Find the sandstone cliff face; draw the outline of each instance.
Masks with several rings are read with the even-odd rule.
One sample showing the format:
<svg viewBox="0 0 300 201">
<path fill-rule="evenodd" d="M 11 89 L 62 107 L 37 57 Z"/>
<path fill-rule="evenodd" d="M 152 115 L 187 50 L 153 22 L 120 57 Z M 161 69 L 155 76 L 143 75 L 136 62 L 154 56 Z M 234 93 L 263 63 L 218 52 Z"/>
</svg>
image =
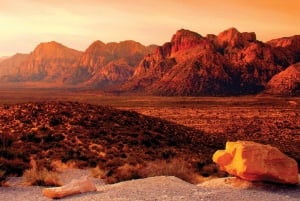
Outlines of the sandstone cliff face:
<svg viewBox="0 0 300 201">
<path fill-rule="evenodd" d="M 3 60 L 0 64 L 0 81 L 20 82 L 24 82 L 28 81 L 33 82 L 41 82 L 56 83 L 62 86 L 66 84 L 78 84 L 78 86 L 90 86 L 102 88 L 109 85 L 122 83 L 132 76 L 134 68 L 140 61 L 143 57 L 153 51 L 156 46 L 152 46 L 146 47 L 135 41 L 125 41 L 118 43 L 108 43 L 106 44 L 100 41 L 96 41 L 88 47 L 86 51 L 82 53 L 82 52 L 68 48 L 56 42 L 52 41 L 47 43 L 42 43 L 37 46 L 31 54 L 25 55 L 18 54 L 8 59 Z"/>
<path fill-rule="evenodd" d="M 183 29 L 179 30 L 172 36 L 171 41 L 161 46 L 144 46 L 134 41 L 124 41 L 117 43 L 104 43 L 100 41 L 95 41 L 83 53 L 66 47 L 56 42 L 42 43 L 29 55 L 19 55 L 0 61 L 0 81 L 36 81 L 65 84 L 72 84 L 81 87 L 91 87 L 104 88 L 114 86 L 111 90 L 122 91 L 142 91 L 150 94 L 198 96 L 205 95 L 219 96 L 230 95 L 257 94 L 267 87 L 272 88 L 268 83 L 273 76 L 283 71 L 289 66 L 300 61 L 300 36 L 295 36 L 275 39 L 265 43 L 257 40 L 254 32 L 240 32 L 235 28 L 230 28 L 217 35 L 210 34 L 204 37 L 197 33 Z"/>
<path fill-rule="evenodd" d="M 18 53 L 11 57 L 7 58 L 5 58 L 1 61 L 0 62 L 0 80 L 3 81 L 17 81 L 18 79 L 18 78 L 14 76 L 17 74 L 19 74 L 20 70 L 20 67 L 25 65 L 26 61 L 28 60 L 29 56 L 28 54 L 22 54 Z"/>
<path fill-rule="evenodd" d="M 291 45 L 276 45 L 257 41 L 255 33 L 242 33 L 233 27 L 216 36 L 211 34 L 204 37 L 197 33 L 186 30 L 180 30 L 172 37 L 171 41 L 157 48 L 154 54 L 148 55 L 143 59 L 135 70 L 132 78 L 123 86 L 123 90 L 146 91 L 147 93 L 165 95 L 230 95 L 253 94 L 260 92 L 265 88 L 268 81 L 276 74 L 282 71 L 289 65 L 299 59 L 296 54 L 290 55 L 291 52 L 295 52 L 300 47 L 296 39 L 292 39 Z"/>
<path fill-rule="evenodd" d="M 267 42 L 267 44 L 268 44 L 275 48 L 277 52 L 277 57 L 280 58 L 284 57 L 290 62 L 287 64 L 285 64 L 286 66 L 289 64 L 292 64 L 297 62 L 300 61 L 300 35 L 294 35 L 296 36 L 289 37 L 285 37 L 277 39 L 273 39 L 273 40 Z"/>
<path fill-rule="evenodd" d="M 105 44 L 100 41 L 96 41 L 90 45 L 80 58 L 79 65 L 78 63 L 79 68 L 88 74 L 85 79 L 85 85 L 100 87 L 101 88 L 107 85 L 112 85 L 117 83 L 121 83 L 127 80 L 132 76 L 134 68 L 140 61 L 144 56 L 152 52 L 155 46 L 151 46 L 147 47 L 137 42 L 133 41 L 123 41 L 119 43 L 109 43 Z"/>
<path fill-rule="evenodd" d="M 300 63 L 298 63 L 288 67 L 288 68 L 272 77 L 272 79 L 268 82 L 265 93 L 274 95 L 285 96 L 299 96 L 300 94 Z"/>
<path fill-rule="evenodd" d="M 81 52 L 66 47 L 56 42 L 52 41 L 53 42 L 43 43 L 39 44 L 34 50 L 33 52 L 28 55 L 17 55 L 10 59 L 12 60 L 5 60 L 0 64 L 11 70 L 7 71 L 4 76 L 9 77 L 9 81 L 41 81 L 41 80 L 49 82 L 62 81 L 63 77 L 72 70 L 73 67 L 76 63 L 79 56 Z"/>
</svg>

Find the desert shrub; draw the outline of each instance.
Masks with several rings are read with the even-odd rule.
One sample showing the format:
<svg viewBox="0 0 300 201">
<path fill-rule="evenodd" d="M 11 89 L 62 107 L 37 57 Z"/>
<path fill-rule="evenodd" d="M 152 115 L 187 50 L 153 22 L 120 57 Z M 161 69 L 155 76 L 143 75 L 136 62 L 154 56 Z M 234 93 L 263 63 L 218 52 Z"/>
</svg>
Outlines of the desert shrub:
<svg viewBox="0 0 300 201">
<path fill-rule="evenodd" d="M 27 170 L 26 170 L 23 175 L 24 180 L 28 185 L 47 186 L 61 186 L 61 184 L 59 180 L 56 172 L 50 171 L 45 168 L 39 169 L 35 167 L 32 168 Z"/>
<path fill-rule="evenodd" d="M 19 159 L 6 159 L 2 157 L 0 157 L 0 186 L 6 181 L 7 177 L 12 175 L 17 176 L 21 176 L 23 173 L 25 169 L 29 167 L 29 164 Z"/>
<path fill-rule="evenodd" d="M 173 159 L 169 161 L 165 160 L 160 160 L 152 161 L 147 163 L 144 168 L 141 168 L 139 173 L 143 178 L 147 177 L 158 176 L 174 176 L 179 178 L 190 183 L 194 184 L 198 183 L 202 180 L 201 176 L 197 174 L 195 170 L 191 167 L 190 167 L 186 161 L 179 159 Z"/>
<path fill-rule="evenodd" d="M 51 117 L 49 121 L 49 125 L 52 126 L 56 126 L 61 124 L 63 120 L 62 119 L 61 117 Z"/>
<path fill-rule="evenodd" d="M 39 143 L 41 142 L 41 138 L 39 138 L 35 132 L 30 132 L 26 134 L 23 134 L 21 138 L 22 141 L 26 141 L 35 143 Z"/>
<path fill-rule="evenodd" d="M 9 133 L 1 133 L 0 136 L 0 150 L 8 150 L 12 144 L 14 140 L 13 136 L 8 134 Z"/>
<path fill-rule="evenodd" d="M 0 186 L 2 186 L 6 180 L 7 178 L 6 173 L 4 171 L 0 170 Z"/>
<path fill-rule="evenodd" d="M 1 158 L 0 156 L 0 171 L 4 171 L 6 174 L 7 175 L 12 175 L 21 176 L 25 169 L 29 168 L 29 163 L 27 163 L 17 158 L 13 159 L 9 159 Z"/>
<path fill-rule="evenodd" d="M 113 169 L 107 172 L 105 176 L 102 176 L 105 182 L 110 184 L 129 180 L 142 178 L 141 174 L 141 165 L 131 165 L 127 163 L 115 169 Z"/>
<path fill-rule="evenodd" d="M 156 176 L 174 176 L 193 184 L 200 183 L 203 179 L 202 175 L 197 174 L 195 169 L 190 166 L 186 161 L 179 159 L 173 159 L 171 160 L 162 160 L 150 161 L 146 163 L 142 163 L 134 164 L 127 163 L 123 165 L 109 170 L 105 172 L 99 168 L 100 170 L 95 169 L 93 175 L 101 175 L 97 177 L 103 178 L 106 183 L 114 183 L 134 179 L 151 177 Z"/>
<path fill-rule="evenodd" d="M 105 179 L 106 174 L 107 176 L 107 171 L 106 171 L 102 169 L 98 166 L 95 166 L 97 167 L 91 169 L 91 176 L 95 178 L 101 179 Z"/>
</svg>

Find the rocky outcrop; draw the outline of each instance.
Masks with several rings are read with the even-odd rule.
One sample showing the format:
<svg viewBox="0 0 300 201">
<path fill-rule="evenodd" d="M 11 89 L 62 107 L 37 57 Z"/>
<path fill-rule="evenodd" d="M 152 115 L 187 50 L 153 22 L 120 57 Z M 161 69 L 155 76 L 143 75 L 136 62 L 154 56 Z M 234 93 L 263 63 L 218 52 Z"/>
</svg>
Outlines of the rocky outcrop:
<svg viewBox="0 0 300 201">
<path fill-rule="evenodd" d="M 204 37 L 192 31 L 182 29 L 176 32 L 171 41 L 157 48 L 154 54 L 148 55 L 143 59 L 135 70 L 132 78 L 121 88 L 125 91 L 129 90 L 136 91 L 145 91 L 150 94 L 169 95 L 211 95 L 216 96 L 250 94 L 255 94 L 264 90 L 267 83 L 273 76 L 286 68 L 294 59 L 289 58 L 286 47 L 276 48 L 271 45 L 256 40 L 256 35 L 252 32 L 239 32 L 236 28 L 231 28 L 221 33 L 217 36 L 211 34 Z"/>
<path fill-rule="evenodd" d="M 288 184 L 298 184 L 298 167 L 297 162 L 293 159 L 285 155 L 280 151 L 276 148 L 269 145 L 264 145 L 249 141 L 239 141 L 235 142 L 227 142 L 225 150 L 217 150 L 213 156 L 213 161 L 219 165 L 220 169 L 227 172 L 232 175 L 239 177 L 246 180 L 253 181 L 268 181 L 281 183 Z"/>
<path fill-rule="evenodd" d="M 299 96 L 300 94 L 300 63 L 298 63 L 288 67 L 288 68 L 272 77 L 272 79 L 268 82 L 265 93 L 267 94 L 283 96 Z"/>
<path fill-rule="evenodd" d="M 22 54 L 18 53 L 13 56 L 8 58 L 4 58 L 4 59 L 0 61 L 0 80 L 3 81 L 16 81 L 19 79 L 15 75 L 19 74 L 20 70 L 20 67 L 25 65 L 29 57 L 29 54 Z"/>
<path fill-rule="evenodd" d="M 15 57 L 11 58 L 12 62 L 10 63 L 3 61 L 1 65 L 5 65 L 8 69 L 13 69 L 15 70 L 8 71 L 2 75 L 10 78 L 10 81 L 48 81 L 46 82 L 62 81 L 64 76 L 66 76 L 72 69 L 76 63 L 79 56 L 82 52 L 66 47 L 59 43 L 52 41 L 53 42 L 42 43 L 37 46 L 31 54 L 27 55 L 16 55 Z M 16 56 L 21 57 L 21 60 L 16 59 Z"/>
<path fill-rule="evenodd" d="M 134 68 L 128 64 L 129 63 L 123 60 L 119 60 L 115 61 L 112 61 L 107 64 L 100 70 L 96 72 L 95 73 L 89 80 L 84 83 L 89 86 L 93 86 L 97 88 L 103 88 L 103 87 L 112 85 L 116 84 L 120 84 L 128 80 L 129 77 L 131 77 L 134 71 Z"/>
<path fill-rule="evenodd" d="M 280 38 L 269 41 L 266 43 L 279 50 L 284 50 L 284 52 L 288 54 L 287 57 L 289 57 L 290 61 L 290 63 L 294 63 L 298 61 L 300 61 L 300 35 L 294 35 L 296 36 L 286 37 Z"/>
<path fill-rule="evenodd" d="M 108 43 L 106 44 L 100 41 L 96 41 L 89 46 L 85 52 L 81 52 L 67 47 L 59 43 L 52 41 L 53 42 L 42 43 L 37 46 L 31 54 L 25 55 L 18 54 L 10 58 L 4 59 L 0 64 L 0 81 L 23 82 L 40 82 L 57 83 L 61 86 L 68 85 L 89 86 L 98 87 L 102 88 L 108 85 L 125 82 L 133 74 L 134 68 L 144 56 L 152 52 L 157 47 L 154 45 L 146 46 L 134 41 L 123 41 L 119 43 Z"/>
<path fill-rule="evenodd" d="M 91 180 L 86 177 L 82 178 L 76 179 L 73 180 L 69 183 L 63 186 L 59 187 L 48 188 L 44 188 L 42 192 L 44 196 L 54 199 L 62 198 L 68 196 L 76 194 L 84 193 L 89 192 L 97 191 L 97 189 L 95 185 Z"/>
<path fill-rule="evenodd" d="M 113 85 L 111 84 L 121 83 L 128 80 L 132 75 L 135 67 L 140 61 L 144 56 L 150 53 L 154 50 L 155 46 L 151 46 L 147 47 L 137 42 L 133 41 L 124 41 L 117 43 L 108 43 L 106 44 L 100 41 L 96 41 L 90 45 L 80 58 L 79 64 L 78 65 L 80 70 L 89 75 L 85 77 L 86 85 L 99 87 L 102 88 L 107 85 Z"/>
<path fill-rule="evenodd" d="M 256 40 L 256 34 L 253 32 L 247 32 L 241 33 L 235 28 L 231 28 L 229 29 L 224 31 L 219 34 L 216 39 L 216 43 L 217 47 L 221 49 L 232 48 L 242 48 L 249 44 L 249 43 L 257 41 Z"/>
</svg>

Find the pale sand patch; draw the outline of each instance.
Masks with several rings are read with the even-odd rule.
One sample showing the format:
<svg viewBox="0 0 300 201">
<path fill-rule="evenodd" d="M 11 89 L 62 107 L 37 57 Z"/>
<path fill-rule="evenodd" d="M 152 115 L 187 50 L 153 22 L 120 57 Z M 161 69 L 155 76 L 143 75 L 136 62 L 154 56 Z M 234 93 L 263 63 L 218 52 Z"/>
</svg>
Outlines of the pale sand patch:
<svg viewBox="0 0 300 201">
<path fill-rule="evenodd" d="M 251 201 L 296 201 L 300 200 L 300 185 L 292 187 L 288 186 L 280 186 L 272 184 L 260 185 L 250 184 L 250 182 L 239 181 L 234 178 L 223 178 L 210 180 L 198 185 L 193 185 L 174 177 L 158 176 L 160 177 L 152 177 L 144 179 L 134 180 L 108 185 L 104 185 L 103 182 L 97 183 L 97 192 L 78 194 L 59 200 L 66 201 L 150 201 L 181 201 L 219 201 L 227 200 L 238 201 L 242 200 Z M 13 187 L 0 187 L 0 200 L 29 201 L 48 201 L 52 200 L 42 196 L 42 187 L 28 187 L 17 186 Z M 79 176 L 85 175 L 89 171 L 73 170 L 69 170 L 63 174 L 66 180 L 72 176 Z"/>
</svg>

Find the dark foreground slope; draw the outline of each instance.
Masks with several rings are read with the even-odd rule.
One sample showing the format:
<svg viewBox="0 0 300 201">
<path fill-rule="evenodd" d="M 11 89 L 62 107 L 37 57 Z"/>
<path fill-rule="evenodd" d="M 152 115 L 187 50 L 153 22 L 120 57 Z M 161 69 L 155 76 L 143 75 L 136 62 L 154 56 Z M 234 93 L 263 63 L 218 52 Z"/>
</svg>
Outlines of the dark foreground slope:
<svg viewBox="0 0 300 201">
<path fill-rule="evenodd" d="M 38 103 L 32 103 L 0 106 L 0 152 L 1 168 L 10 173 L 16 173 L 21 174 L 23 170 L 30 167 L 29 163 L 31 158 L 37 161 L 38 166 L 51 168 L 53 160 L 60 160 L 63 162 L 75 162 L 80 167 L 93 167 L 98 166 L 107 173 L 106 177 L 114 178 L 122 166 L 130 167 L 143 166 L 147 161 L 179 159 L 186 162 L 194 168 L 201 171 L 201 167 L 211 162 L 211 156 L 216 149 L 223 147 L 224 142 L 221 140 L 212 139 L 200 131 L 171 123 L 157 118 L 149 117 L 130 111 L 123 111 L 107 107 L 71 102 L 42 102 Z M 111 179 L 112 182 L 116 180 Z"/>
<path fill-rule="evenodd" d="M 257 129 L 262 123 L 258 118 L 253 125 L 238 125 L 238 121 L 233 122 L 235 128 L 246 131 L 242 133 L 228 130 L 227 133 L 214 134 L 186 127 L 157 118 L 147 116 L 131 111 L 118 110 L 114 108 L 74 102 L 41 102 L 9 105 L 0 105 L 0 170 L 4 170 L 7 174 L 16 173 L 20 175 L 26 168 L 30 168 L 30 160 L 34 159 L 39 167 L 53 168 L 53 161 L 58 160 L 65 163 L 74 162 L 80 167 L 92 167 L 99 166 L 105 173 L 104 177 L 109 182 L 115 182 L 125 179 L 139 178 L 140 176 L 136 170 L 145 168 L 149 162 L 165 163 L 161 161 L 181 161 L 189 166 L 190 170 L 197 172 L 205 176 L 218 173 L 216 168 L 211 165 L 211 156 L 218 148 L 223 150 L 226 140 L 252 140 L 275 145 L 284 144 L 283 151 L 299 162 L 299 143 L 296 132 L 291 135 L 284 135 L 284 139 L 276 132 L 265 133 L 261 135 L 256 135 Z"/>
</svg>

